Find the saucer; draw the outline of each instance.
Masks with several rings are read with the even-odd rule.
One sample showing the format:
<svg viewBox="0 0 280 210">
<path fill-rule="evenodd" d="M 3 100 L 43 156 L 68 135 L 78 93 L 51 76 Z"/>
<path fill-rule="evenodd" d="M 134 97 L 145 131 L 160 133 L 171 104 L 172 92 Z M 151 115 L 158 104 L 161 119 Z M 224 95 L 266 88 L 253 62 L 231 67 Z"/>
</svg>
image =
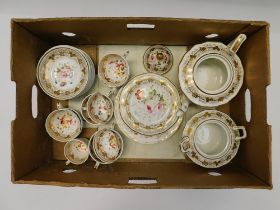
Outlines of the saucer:
<svg viewBox="0 0 280 210">
<path fill-rule="evenodd" d="M 156 74 L 150 73 L 146 73 L 135 77 L 131 80 L 124 86 L 120 95 L 120 109 L 121 115 L 124 121 L 130 128 L 139 133 L 146 135 L 153 135 L 164 132 L 172 126 L 176 122 L 178 118 L 177 113 L 180 109 L 181 103 L 179 94 L 175 86 L 166 78 Z"/>
<path fill-rule="evenodd" d="M 153 135 L 144 135 L 140 133 L 136 132 L 126 125 L 123 120 L 120 113 L 120 98 L 119 98 L 122 91 L 122 89 L 120 89 L 115 98 L 114 114 L 117 126 L 118 126 L 122 133 L 132 140 L 142 144 L 152 144 L 159 143 L 159 142 L 167 140 L 177 131 L 181 124 L 183 119 L 183 115 L 179 116 L 177 121 L 166 131 L 165 132 Z M 182 97 L 184 98 L 184 94 Z"/>
<path fill-rule="evenodd" d="M 88 58 L 84 56 L 85 52 L 73 47 L 65 45 L 61 45 L 52 48 L 47 51 L 40 59 L 37 66 L 37 76 L 38 82 L 43 91 L 51 97 L 60 100 L 65 100 L 73 98 L 81 95 L 85 93 L 92 85 L 94 81 L 94 67 L 88 56 Z"/>
<path fill-rule="evenodd" d="M 244 126 L 236 126 L 235 122 L 226 114 L 216 110 L 205 110 L 195 115 L 187 122 L 185 127 L 183 131 L 183 141 L 181 144 L 181 150 L 195 163 L 203 167 L 208 168 L 217 168 L 227 164 L 235 157 L 239 148 L 240 144 L 240 140 L 246 138 L 247 134 Z M 240 135 L 239 129 L 243 131 L 243 135 Z"/>
<path fill-rule="evenodd" d="M 205 42 L 205 43 L 196 45 L 189 51 L 185 54 L 179 66 L 179 79 L 180 85 L 182 90 L 189 99 L 194 103 L 201 106 L 211 107 L 219 106 L 228 103 L 232 98 L 236 96 L 241 87 L 243 83 L 244 70 L 243 69 L 242 64 L 238 56 L 234 53 L 225 45 L 221 43 L 217 42 Z M 224 64 L 211 63 L 219 70 L 215 72 L 214 71 L 209 71 L 202 73 L 202 71 L 197 68 L 204 56 L 214 57 Z M 226 68 L 227 65 L 227 71 L 217 77 L 217 72 L 220 72 L 221 69 Z M 207 91 L 207 86 L 209 90 L 209 84 L 211 88 L 212 87 L 216 87 Z M 221 84 L 218 83 L 222 80 Z M 214 80 L 218 78 L 218 81 Z M 214 85 L 219 85 L 217 87 Z"/>
</svg>

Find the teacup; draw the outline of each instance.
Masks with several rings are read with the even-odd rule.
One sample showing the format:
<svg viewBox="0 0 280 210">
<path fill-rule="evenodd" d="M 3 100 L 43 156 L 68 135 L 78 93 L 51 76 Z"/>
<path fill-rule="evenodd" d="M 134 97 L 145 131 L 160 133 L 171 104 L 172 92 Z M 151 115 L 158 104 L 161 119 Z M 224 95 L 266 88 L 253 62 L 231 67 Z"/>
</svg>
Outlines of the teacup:
<svg viewBox="0 0 280 210">
<path fill-rule="evenodd" d="M 235 155 L 238 149 L 239 145 L 239 140 L 246 138 L 246 130 L 244 126 L 236 126 L 234 122 L 225 114 L 215 110 L 206 110 L 205 112 L 199 113 L 192 118 L 187 124 L 184 130 L 183 139 L 180 145 L 181 147 L 181 151 L 185 153 L 196 163 L 201 166 L 210 168 L 219 167 L 229 162 Z M 239 131 L 243 131 L 241 136 Z"/>
<path fill-rule="evenodd" d="M 62 108 L 58 103 L 58 109 L 50 113 L 47 118 L 45 124 L 46 130 L 47 132 L 54 140 L 62 142 L 66 142 L 71 140 L 77 137 L 81 133 L 83 125 L 83 121 L 82 118 L 78 112 L 72 109 L 68 108 Z"/>
<path fill-rule="evenodd" d="M 87 160 L 89 156 L 88 139 L 84 138 L 76 138 L 66 143 L 64 147 L 64 155 L 66 158 L 67 159 L 66 164 L 67 165 L 71 163 L 77 165 L 83 164 Z"/>
<path fill-rule="evenodd" d="M 129 51 L 128 51 L 122 56 L 118 54 L 108 54 L 103 57 L 100 62 L 98 68 L 98 75 L 100 80 L 109 87 L 113 88 L 115 93 L 115 88 L 119 87 L 123 85 L 128 81 L 130 74 L 129 65 L 127 59 L 126 61 L 127 54 L 128 56 Z"/>
<path fill-rule="evenodd" d="M 144 66 L 148 72 L 159 74 L 161 75 L 167 73 L 171 68 L 173 64 L 173 57 L 172 53 L 167 47 L 160 45 L 156 45 L 149 47 L 145 52 L 143 58 L 143 62 Z"/>
<path fill-rule="evenodd" d="M 92 136 L 89 143 L 89 147 L 90 155 L 96 163 L 94 168 L 98 168 L 100 164 L 110 164 L 114 162 L 119 159 L 123 151 L 123 140 L 121 135 L 116 131 L 112 129 L 101 129 Z"/>
<path fill-rule="evenodd" d="M 82 116 L 88 123 L 95 124 L 105 124 L 109 122 L 113 115 L 113 103 L 111 99 L 107 96 L 103 94 L 97 92 L 87 96 L 82 102 L 81 110 Z"/>
</svg>

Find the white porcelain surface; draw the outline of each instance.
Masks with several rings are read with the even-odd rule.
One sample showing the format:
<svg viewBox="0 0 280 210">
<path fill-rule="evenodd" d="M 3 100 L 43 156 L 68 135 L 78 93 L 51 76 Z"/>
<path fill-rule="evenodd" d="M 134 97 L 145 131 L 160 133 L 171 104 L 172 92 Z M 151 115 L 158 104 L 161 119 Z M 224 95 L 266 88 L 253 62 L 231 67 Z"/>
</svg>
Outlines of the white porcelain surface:
<svg viewBox="0 0 280 210">
<path fill-rule="evenodd" d="M 232 75 L 233 75 L 231 66 L 228 60 L 219 55 L 211 54 L 212 55 L 207 55 L 198 60 L 198 61 L 194 68 L 194 81 L 200 90 L 201 89 L 203 92 L 211 94 L 215 94 L 223 92 L 230 84 L 232 80 Z"/>
<path fill-rule="evenodd" d="M 110 164 L 116 161 L 121 157 L 123 150 L 123 140 L 120 134 L 116 131 L 112 129 L 101 129 L 92 135 L 88 144 L 89 152 L 89 153 L 91 157 L 95 162 L 95 164 L 94 168 L 98 168 L 100 164 Z"/>
<path fill-rule="evenodd" d="M 160 74 L 164 74 L 168 72 L 171 68 L 173 63 L 173 56 L 171 52 L 167 47 L 159 45 L 155 45 L 150 47 L 146 50 L 143 58 L 143 62 L 145 67 L 148 72 Z"/>
<path fill-rule="evenodd" d="M 81 139 L 74 139 L 66 143 L 64 147 L 64 154 L 68 161 L 74 164 L 81 164 L 85 162 L 88 158 L 89 157 L 88 140 L 84 138 L 79 138 Z"/>
<path fill-rule="evenodd" d="M 120 134 L 113 130 L 108 129 L 104 129 L 96 133 L 95 138 L 94 150 L 96 153 L 97 157 L 101 160 L 105 162 L 110 162 L 115 160 L 118 158 L 119 154 L 122 149 L 122 142 Z"/>
<path fill-rule="evenodd" d="M 236 126 L 235 122 L 226 114 L 216 110 L 206 110 L 196 114 L 187 122 L 183 132 L 183 140 L 180 145 L 181 147 L 181 151 L 185 153 L 193 162 L 203 167 L 208 168 L 217 168 L 227 164 L 234 158 L 237 153 L 240 144 L 240 140 L 246 138 L 246 130 L 244 126 Z M 243 134 L 239 134 L 241 129 Z"/>
<path fill-rule="evenodd" d="M 207 42 L 193 46 L 184 56 L 179 66 L 179 72 L 178 76 L 181 88 L 187 97 L 194 103 L 201 106 L 210 107 L 219 106 L 228 103 L 231 99 L 237 95 L 243 83 L 244 70 L 241 62 L 236 53 L 240 46 L 246 38 L 245 34 L 240 34 L 232 43 L 227 46 L 219 42 Z"/>
<path fill-rule="evenodd" d="M 120 99 L 120 93 L 122 92 L 122 88 L 118 93 L 115 99 L 115 104 L 114 108 L 115 108 L 114 114 L 116 122 L 116 123 L 119 128 L 126 136 L 132 140 L 142 144 L 154 144 L 168 139 L 176 132 L 180 125 L 182 121 L 184 116 L 182 115 L 178 118 L 176 122 L 167 130 L 165 132 L 153 135 L 146 135 L 139 133 L 136 132 L 129 127 L 123 120 L 120 113 L 120 107 L 119 103 Z"/>
<path fill-rule="evenodd" d="M 195 132 L 194 137 L 195 145 L 199 153 L 200 153 L 204 156 L 209 157 L 221 156 L 228 148 L 229 147 L 230 139 L 231 138 L 229 129 L 221 122 L 217 120 L 207 120 L 200 124 L 197 128 Z"/>
<path fill-rule="evenodd" d="M 46 120 L 46 129 L 49 135 L 55 140 L 65 142 L 75 138 L 81 133 L 82 126 L 82 122 L 81 118 L 77 112 L 73 110 L 69 109 L 58 109 L 60 110 L 56 110 L 49 114 L 49 115 Z"/>
<path fill-rule="evenodd" d="M 179 94 L 176 88 L 170 81 L 163 77 L 152 73 L 148 73 L 134 77 L 123 89 L 120 96 L 120 107 L 121 115 L 124 121 L 129 127 L 137 132 L 147 135 L 152 135 L 160 133 L 165 131 L 169 128 L 176 122 L 177 118 L 177 113 L 181 105 L 180 100 Z"/>
<path fill-rule="evenodd" d="M 88 59 L 91 59 L 88 57 L 84 57 L 85 53 L 78 49 L 70 46 L 64 45 L 60 45 L 54 47 L 50 49 L 43 55 L 38 63 L 37 68 L 37 77 L 39 84 L 45 93 L 52 97 L 60 100 L 64 100 L 76 97 L 84 93 L 93 84 L 94 80 L 94 74 L 92 74 L 94 67 Z"/>
<path fill-rule="evenodd" d="M 91 95 L 87 95 L 82 101 L 80 108 L 81 115 L 82 117 L 87 123 L 92 124 L 96 124 L 96 122 L 92 120 L 88 114 L 87 108 L 87 104 L 88 100 Z"/>
<path fill-rule="evenodd" d="M 111 118 L 113 114 L 113 104 L 110 98 L 100 93 L 93 93 L 89 98 L 87 104 L 87 109 L 88 115 L 92 120 L 93 121 L 97 123 L 104 123 L 108 122 Z"/>
<path fill-rule="evenodd" d="M 108 54 L 102 58 L 99 64 L 98 71 L 98 73 L 100 80 L 104 82 L 107 86 L 112 87 L 119 87 L 125 84 L 127 81 L 130 75 L 129 66 L 127 60 L 123 57 L 117 54 Z"/>
</svg>

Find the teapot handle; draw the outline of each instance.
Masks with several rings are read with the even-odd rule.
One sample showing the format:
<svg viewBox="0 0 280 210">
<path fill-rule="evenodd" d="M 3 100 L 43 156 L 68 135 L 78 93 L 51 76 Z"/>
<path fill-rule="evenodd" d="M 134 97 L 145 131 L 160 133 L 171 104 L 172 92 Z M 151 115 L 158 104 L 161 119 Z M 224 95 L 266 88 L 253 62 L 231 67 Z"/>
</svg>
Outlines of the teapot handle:
<svg viewBox="0 0 280 210">
<path fill-rule="evenodd" d="M 238 38 L 235 38 L 232 42 L 231 41 L 228 45 L 229 48 L 232 52 L 237 53 L 237 52 L 244 41 L 245 41 L 247 37 L 245 34 L 241 34 L 236 37 Z"/>
</svg>

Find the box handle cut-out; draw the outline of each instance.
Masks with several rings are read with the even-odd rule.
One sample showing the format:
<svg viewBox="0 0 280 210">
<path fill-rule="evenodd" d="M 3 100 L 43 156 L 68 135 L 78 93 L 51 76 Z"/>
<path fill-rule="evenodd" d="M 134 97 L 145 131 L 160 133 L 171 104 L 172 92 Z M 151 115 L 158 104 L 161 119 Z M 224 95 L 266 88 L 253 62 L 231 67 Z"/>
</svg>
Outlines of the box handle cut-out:
<svg viewBox="0 0 280 210">
<path fill-rule="evenodd" d="M 62 172 L 66 174 L 68 174 L 76 172 L 78 170 L 72 169 L 63 169 Z"/>
<path fill-rule="evenodd" d="M 210 39 L 216 38 L 220 35 L 219 34 L 213 33 L 211 34 L 209 34 L 205 36 L 205 38 Z"/>
<path fill-rule="evenodd" d="M 76 34 L 71 32 L 62 32 L 62 35 L 70 37 L 72 37 L 76 36 Z"/>
<path fill-rule="evenodd" d="M 155 25 L 153 24 L 127 24 L 127 29 L 144 29 L 153 30 L 155 27 Z"/>
<path fill-rule="evenodd" d="M 157 179 L 153 178 L 140 177 L 137 177 L 133 178 L 129 178 L 128 183 L 129 184 L 138 184 L 143 185 L 152 184 L 156 184 L 158 183 Z"/>
<path fill-rule="evenodd" d="M 32 115 L 34 119 L 38 116 L 38 102 L 37 97 L 38 99 L 38 92 L 37 87 L 38 86 L 34 85 L 32 87 L 32 100 L 31 98 L 32 102 Z"/>
<path fill-rule="evenodd" d="M 251 121 L 251 94 L 249 89 L 248 88 L 245 92 L 245 113 L 246 121 L 249 122 Z"/>
<path fill-rule="evenodd" d="M 209 173 L 208 171 L 208 175 L 213 176 L 221 176 L 222 174 L 218 172 L 214 171 L 210 171 Z"/>
</svg>

